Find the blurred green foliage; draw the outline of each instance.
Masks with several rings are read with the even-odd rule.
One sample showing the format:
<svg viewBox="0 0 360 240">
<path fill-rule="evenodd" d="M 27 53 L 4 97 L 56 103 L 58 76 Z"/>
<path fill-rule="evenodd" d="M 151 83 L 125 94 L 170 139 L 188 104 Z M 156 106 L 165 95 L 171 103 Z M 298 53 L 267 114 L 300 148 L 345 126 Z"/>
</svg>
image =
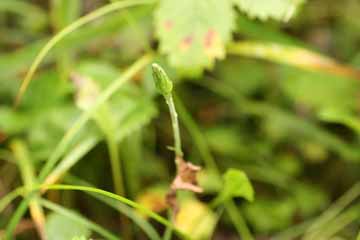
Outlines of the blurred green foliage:
<svg viewBox="0 0 360 240">
<path fill-rule="evenodd" d="M 104 7 L 123 3 L 101 0 L 0 0 L 0 206 L 10 204 L 0 215 L 0 239 L 16 225 L 15 239 L 36 239 L 44 228 L 48 239 L 84 239 L 119 235 L 123 239 L 167 239 L 161 235 L 170 230 L 126 206 L 95 194 L 89 196 L 80 192 L 52 191 L 36 197 L 44 210 L 45 226 L 34 225 L 36 214 L 26 214 L 16 223 L 16 218 L 27 203 L 12 200 L 14 195 L 26 199 L 29 193 L 15 190 L 24 185 L 65 182 L 69 184 L 92 186 L 114 192 L 108 137 L 113 137 L 122 167 L 121 172 L 124 182 L 124 196 L 166 217 L 165 193 L 175 174 L 172 152 L 167 147 L 173 144 L 172 126 L 166 106 L 154 86 L 150 63 L 155 62 L 162 66 L 173 82 L 175 99 L 179 112 L 184 158 L 203 167 L 198 178 L 204 194 L 179 193 L 179 218 L 174 220 L 175 228 L 196 239 L 302 239 L 306 240 L 359 238 L 360 216 L 359 207 L 360 135 L 360 72 L 360 2 L 356 0 L 337 1 L 333 0 L 223 0 L 157 0 L 119 10 L 98 18 L 72 32 L 50 50 L 37 70 L 18 107 L 13 106 L 21 82 L 37 54 L 53 36 L 82 17 Z M 37 178 L 35 183 L 22 183 L 19 155 L 10 144 L 19 139 L 28 151 L 27 159 Z M 97 102 L 125 76 L 124 84 L 97 107 Z M 58 156 L 58 161 L 42 179 L 38 177 L 45 164 Z M 124 222 L 119 220 L 119 213 L 128 217 L 128 233 L 121 231 Z M 85 85 L 78 84 L 79 78 L 96 86 L 84 93 Z M 74 136 L 71 128 L 88 115 Z M 64 149 L 58 147 L 68 136 L 72 136 Z M 88 107 L 79 109 L 79 95 Z M 102 126 L 95 119 L 110 118 Z M 136 71 L 131 71 L 134 62 L 140 63 Z M 173 239 L 183 236 L 174 230 Z M 124 0 L 125 4 L 143 1 Z"/>
</svg>

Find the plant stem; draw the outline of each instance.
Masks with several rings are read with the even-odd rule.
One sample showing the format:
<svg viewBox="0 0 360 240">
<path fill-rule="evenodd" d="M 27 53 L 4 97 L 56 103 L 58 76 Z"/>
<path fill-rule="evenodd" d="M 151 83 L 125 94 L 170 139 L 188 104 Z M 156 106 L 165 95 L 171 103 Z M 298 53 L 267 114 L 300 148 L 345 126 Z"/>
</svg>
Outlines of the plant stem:
<svg viewBox="0 0 360 240">
<path fill-rule="evenodd" d="M 15 101 L 15 106 L 17 106 L 20 102 L 38 67 L 39 67 L 41 62 L 52 48 L 65 37 L 74 31 L 82 26 L 114 11 L 122 9 L 133 6 L 145 4 L 150 4 L 155 1 L 149 0 L 135 0 L 129 1 L 125 1 L 117 2 L 111 4 L 105 5 L 105 6 L 94 11 L 80 18 L 74 22 L 63 29 L 58 33 L 43 47 L 34 60 L 21 85 Z"/>
<path fill-rule="evenodd" d="M 94 118 L 97 124 L 102 131 L 105 136 L 108 149 L 111 166 L 113 182 L 115 191 L 116 194 L 121 195 L 125 195 L 124 182 L 122 174 L 122 166 L 117 145 L 116 138 L 114 135 L 115 129 L 114 124 L 111 118 L 110 112 L 106 105 L 103 105 L 99 110 L 94 116 Z"/>
<path fill-rule="evenodd" d="M 163 240 L 171 240 L 172 236 L 172 228 L 168 227 L 165 230 L 163 237 Z M 168 213 L 168 219 L 172 219 L 173 218 L 173 214 L 171 210 L 169 208 Z"/>
<path fill-rule="evenodd" d="M 175 160 L 175 162 L 177 170 L 179 169 L 178 164 L 179 166 L 178 158 L 182 159 L 183 155 L 181 144 L 181 140 L 179 126 L 178 117 L 173 99 L 172 95 L 170 94 L 169 96 L 165 96 L 165 98 L 167 105 L 168 105 L 171 118 L 174 140 Z M 168 227 L 167 227 L 165 231 L 165 233 L 163 237 L 164 240 L 170 240 L 172 235 L 172 228 Z M 173 217 L 174 214 L 171 208 L 170 210 L 169 208 L 168 217 L 172 222 L 175 220 Z"/>
<path fill-rule="evenodd" d="M 23 187 L 19 187 L 12 191 L 7 194 L 8 195 L 2 196 L 2 198 L 0 200 L 0 213 L 15 199 L 20 196 L 24 195 L 25 193 L 25 188 Z"/>
<path fill-rule="evenodd" d="M 152 59 L 152 55 L 145 55 L 138 60 L 130 67 L 104 91 L 100 95 L 96 102 L 85 112 L 78 119 L 65 134 L 58 144 L 46 163 L 43 168 L 42 168 L 38 177 L 38 182 L 43 182 L 61 157 L 67 151 L 76 135 L 85 125 L 93 115 L 100 106 L 104 103 L 118 90 L 128 81 L 139 71 L 145 67 Z M 14 229 L 25 213 L 27 209 L 29 202 L 28 196 L 25 200 L 24 198 L 11 218 L 6 228 L 6 233 L 7 239 L 12 239 Z"/>
<path fill-rule="evenodd" d="M 131 200 L 126 198 L 104 190 L 91 187 L 72 185 L 45 185 L 47 186 L 43 186 L 37 187 L 40 189 L 45 188 L 42 190 L 72 190 L 86 192 L 90 192 L 110 198 L 118 201 L 136 209 L 140 211 L 161 224 L 170 228 L 182 239 L 189 239 L 191 238 L 187 236 L 176 228 L 171 222 L 154 212 L 143 206 Z M 35 190 L 37 189 L 32 189 Z"/>
<path fill-rule="evenodd" d="M 104 104 L 94 116 L 95 121 L 103 132 L 105 136 L 108 149 L 111 166 L 112 176 L 115 193 L 122 196 L 126 196 L 125 191 L 123 173 L 121 160 L 119 156 L 119 151 L 116 140 L 115 131 L 115 125 L 112 118 L 110 111 L 105 102 Z M 125 240 L 131 240 L 131 228 L 130 223 L 127 218 L 120 214 L 121 231 Z"/>
<path fill-rule="evenodd" d="M 96 199 L 112 208 L 117 211 L 121 214 L 123 214 L 130 219 L 145 233 L 149 240 L 161 240 L 161 238 L 155 229 L 151 224 L 151 223 L 147 221 L 139 211 L 135 211 L 130 207 L 113 199 L 108 198 L 92 192 L 85 192 L 90 196 Z M 90 187 L 95 187 L 88 182 L 76 177 L 68 174 L 64 180 L 68 183 L 75 185 L 80 185 Z M 132 239 L 137 239 L 136 237 Z"/>
<path fill-rule="evenodd" d="M 254 239 L 249 230 L 243 217 L 240 213 L 235 204 L 233 200 L 230 200 L 224 203 L 227 212 L 235 227 L 238 233 L 240 233 L 241 236 L 243 240 L 252 240 Z"/>
<path fill-rule="evenodd" d="M 186 109 L 181 100 L 175 95 L 176 105 L 181 119 L 188 130 L 191 136 L 194 141 L 195 145 L 198 149 L 201 156 L 207 168 L 214 171 L 214 172 L 219 179 L 221 178 L 220 173 L 215 160 L 212 155 L 208 145 L 203 135 L 195 122 L 192 118 L 190 114 Z M 254 239 L 249 230 L 240 212 L 237 208 L 232 199 L 224 203 L 225 209 L 229 215 L 236 229 L 243 240 L 252 240 Z"/>
<path fill-rule="evenodd" d="M 182 150 L 180 132 L 179 127 L 178 116 L 175 107 L 174 101 L 172 95 L 170 95 L 165 97 L 166 102 L 169 108 L 171 119 L 173 132 L 174 138 L 174 148 L 176 156 L 177 157 L 183 157 L 183 153 Z"/>
<path fill-rule="evenodd" d="M 25 188 L 26 194 L 30 193 L 36 182 L 35 173 L 31 159 L 26 144 L 20 140 L 15 140 L 11 142 L 11 147 L 18 165 L 21 175 L 23 183 Z M 45 216 L 42 208 L 38 201 L 38 197 L 34 197 L 29 203 L 30 213 L 35 225 L 40 238 L 43 240 L 47 239 L 45 232 Z"/>
</svg>

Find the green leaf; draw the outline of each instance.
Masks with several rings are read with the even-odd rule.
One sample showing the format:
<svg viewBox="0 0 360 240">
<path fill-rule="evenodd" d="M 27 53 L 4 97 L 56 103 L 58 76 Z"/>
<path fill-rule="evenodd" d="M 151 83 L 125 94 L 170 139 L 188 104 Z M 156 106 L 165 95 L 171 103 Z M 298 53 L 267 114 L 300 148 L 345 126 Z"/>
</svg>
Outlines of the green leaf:
<svg viewBox="0 0 360 240">
<path fill-rule="evenodd" d="M 82 236 L 89 237 L 90 235 L 90 231 L 85 225 L 81 224 L 78 222 L 73 220 L 66 216 L 55 213 L 53 213 L 48 216 L 46 226 L 46 232 L 49 239 L 58 240 L 68 240 L 78 236 Z"/>
<path fill-rule="evenodd" d="M 224 202 L 232 198 L 237 197 L 242 197 L 251 202 L 254 200 L 254 191 L 250 182 L 248 178 L 244 172 L 240 170 L 236 169 L 230 169 L 232 168 L 228 169 L 224 175 L 224 183 L 223 188 L 218 197 L 214 200 L 214 205 L 218 205 L 219 203 Z"/>
<path fill-rule="evenodd" d="M 167 54 L 171 65 L 177 68 L 183 75 L 190 76 L 200 75 L 205 68 L 212 68 L 215 60 L 224 58 L 225 54 L 225 45 L 230 39 L 234 21 L 234 13 L 230 1 L 206 0 L 208 1 L 200 0 L 196 1 L 190 0 L 162 0 L 155 14 L 155 22 L 157 35 L 160 41 L 160 52 Z"/>
<path fill-rule="evenodd" d="M 288 21 L 295 13 L 297 9 L 305 0 L 232 0 L 236 6 L 237 6 L 243 11 L 248 14 L 252 18 L 258 18 L 262 20 L 272 19 L 284 21 Z"/>
</svg>

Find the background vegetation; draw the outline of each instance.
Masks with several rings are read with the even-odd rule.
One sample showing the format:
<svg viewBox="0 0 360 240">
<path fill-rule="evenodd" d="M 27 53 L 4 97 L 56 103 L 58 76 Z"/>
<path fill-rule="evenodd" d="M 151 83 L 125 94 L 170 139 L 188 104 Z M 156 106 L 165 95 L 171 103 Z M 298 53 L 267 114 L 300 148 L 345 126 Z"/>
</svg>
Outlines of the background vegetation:
<svg viewBox="0 0 360 240">
<path fill-rule="evenodd" d="M 0 0 L 0 239 L 155 239 L 274 239 L 335 240 L 360 238 L 360 163 L 360 100 L 360 2 L 356 0 L 156 0 Z M 150 65 L 155 62 L 161 66 L 154 75 L 162 91 L 157 91 Z M 176 127 L 176 114 L 180 124 Z"/>
</svg>

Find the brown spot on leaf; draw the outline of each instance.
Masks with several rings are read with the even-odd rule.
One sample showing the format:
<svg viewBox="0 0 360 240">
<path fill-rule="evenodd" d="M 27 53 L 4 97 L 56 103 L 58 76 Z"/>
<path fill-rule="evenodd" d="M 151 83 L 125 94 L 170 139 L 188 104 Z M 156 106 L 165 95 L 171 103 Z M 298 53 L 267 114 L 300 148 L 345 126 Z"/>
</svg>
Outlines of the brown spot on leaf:
<svg viewBox="0 0 360 240">
<path fill-rule="evenodd" d="M 193 36 L 191 35 L 186 36 L 181 42 L 180 45 L 180 49 L 183 51 L 185 51 L 189 49 L 193 41 Z"/>
<path fill-rule="evenodd" d="M 164 22 L 164 28 L 166 31 L 170 31 L 171 30 L 173 26 L 173 22 L 170 20 L 168 20 Z"/>
<path fill-rule="evenodd" d="M 220 38 L 219 33 L 212 29 L 209 29 L 206 33 L 204 37 L 203 42 L 205 50 L 205 52 L 208 56 L 210 58 L 214 58 L 218 57 L 220 58 L 224 57 L 224 52 L 223 45 Z"/>
<path fill-rule="evenodd" d="M 205 48 L 211 48 L 213 46 L 215 38 L 217 34 L 213 29 L 209 29 L 206 34 L 204 40 L 204 41 Z"/>
</svg>

